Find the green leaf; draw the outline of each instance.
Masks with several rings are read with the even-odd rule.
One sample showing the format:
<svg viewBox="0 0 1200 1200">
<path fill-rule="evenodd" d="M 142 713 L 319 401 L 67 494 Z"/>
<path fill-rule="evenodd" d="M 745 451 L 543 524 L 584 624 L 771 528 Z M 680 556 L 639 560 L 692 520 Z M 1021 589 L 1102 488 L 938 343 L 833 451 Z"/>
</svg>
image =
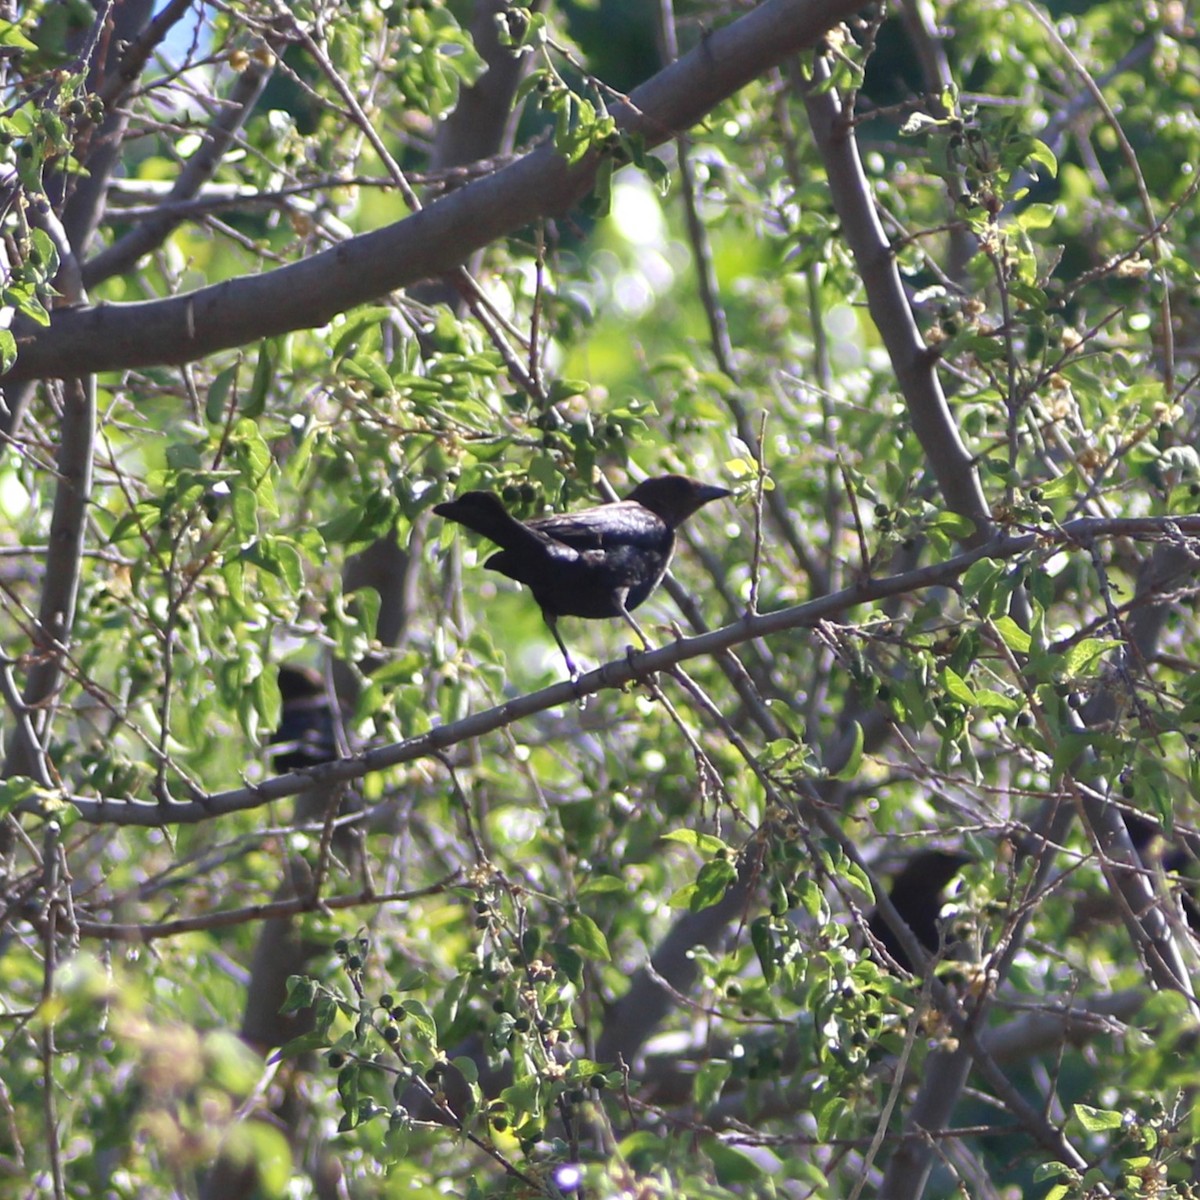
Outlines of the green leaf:
<svg viewBox="0 0 1200 1200">
<path fill-rule="evenodd" d="M 1068 1175 L 1074 1174 L 1072 1170 L 1063 1163 L 1051 1160 L 1036 1166 L 1033 1173 L 1033 1181 L 1038 1183 Z"/>
<path fill-rule="evenodd" d="M 994 619 L 994 627 L 1010 650 L 1017 654 L 1025 654 L 1029 652 L 1032 642 L 1030 635 L 1018 626 L 1011 617 L 1004 615 Z"/>
<path fill-rule="evenodd" d="M 771 920 L 766 917 L 755 918 L 750 927 L 751 941 L 765 981 L 769 985 L 774 983 L 778 973 L 775 951 L 775 938 L 771 928 Z"/>
<path fill-rule="evenodd" d="M 1072 464 L 1066 472 L 1041 486 L 1041 499 L 1046 500 L 1073 498 L 1081 491 L 1081 481 L 1076 467 Z"/>
<path fill-rule="evenodd" d="M 698 1112 L 704 1113 L 719 1099 L 724 1086 L 730 1076 L 733 1064 L 727 1059 L 709 1059 L 700 1065 L 693 1082 L 693 1105 Z"/>
<path fill-rule="evenodd" d="M 1070 647 L 1063 656 L 1063 670 L 1069 677 L 1088 676 L 1095 676 L 1103 664 L 1104 656 L 1123 645 L 1119 639 L 1107 639 L 1087 638 Z"/>
<path fill-rule="evenodd" d="M 862 762 L 864 743 L 864 732 L 860 722 L 854 721 L 854 740 L 846 762 L 831 778 L 840 781 L 853 781 L 857 776 Z"/>
<path fill-rule="evenodd" d="M 724 1187 L 735 1188 L 739 1185 L 751 1184 L 763 1178 L 764 1170 L 751 1158 L 734 1147 L 713 1139 L 705 1143 L 705 1150 L 713 1164 L 718 1181 Z"/>
<path fill-rule="evenodd" d="M 662 835 L 663 840 L 675 842 L 691 847 L 708 858 L 723 853 L 732 857 L 732 850 L 724 841 L 713 835 L 689 829 L 676 829 Z"/>
<path fill-rule="evenodd" d="M 205 406 L 205 417 L 210 424 L 220 424 L 225 418 L 227 400 L 237 375 L 237 367 L 233 366 L 223 370 L 215 376 L 207 391 Z"/>
<path fill-rule="evenodd" d="M 720 901 L 737 877 L 737 873 L 732 863 L 724 859 L 715 859 L 706 863 L 700 870 L 688 906 L 691 912 L 699 912 L 714 905 Z"/>
<path fill-rule="evenodd" d="M 579 953 L 564 942 L 552 942 L 548 947 L 556 966 L 570 979 L 577 985 L 582 981 L 583 960 Z"/>
<path fill-rule="evenodd" d="M 931 528 L 939 530 L 958 540 L 963 540 L 974 534 L 976 527 L 974 522 L 969 518 L 958 513 L 946 512 L 940 512 L 931 523 Z"/>
<path fill-rule="evenodd" d="M 431 1047 L 435 1047 L 437 1038 L 436 1025 L 431 1014 L 428 1009 L 421 1001 L 414 999 L 406 999 L 400 1003 L 400 1007 L 407 1015 L 404 1023 L 406 1028 Z"/>
<path fill-rule="evenodd" d="M 240 539 L 244 540 L 257 536 L 258 530 L 258 501 L 255 492 L 249 487 L 237 482 L 233 487 L 231 493 L 231 510 L 233 514 L 235 528 Z"/>
<path fill-rule="evenodd" d="M 1020 227 L 1028 231 L 1037 231 L 1049 228 L 1053 225 L 1057 215 L 1057 205 L 1048 203 L 1033 203 L 1023 207 L 1016 221 Z"/>
<path fill-rule="evenodd" d="M 618 876 L 608 875 L 590 876 L 579 889 L 578 895 L 581 899 L 586 897 L 598 895 L 625 894 L 628 889 L 624 880 Z"/>
<path fill-rule="evenodd" d="M 975 707 L 977 703 L 976 695 L 961 677 L 954 670 L 947 666 L 942 668 L 941 677 L 942 686 L 950 697 L 971 708 Z"/>
<path fill-rule="evenodd" d="M 253 380 L 242 406 L 243 415 L 250 418 L 258 418 L 265 410 L 266 399 L 274 376 L 275 354 L 276 347 L 273 339 L 265 339 L 261 342 Z"/>
<path fill-rule="evenodd" d="M 587 380 L 573 379 L 555 379 L 548 390 L 548 399 L 550 403 L 555 404 L 577 395 L 582 395 L 588 392 L 590 385 Z"/>
<path fill-rule="evenodd" d="M 1086 1132 L 1098 1132 L 1120 1128 L 1124 1121 L 1124 1113 L 1113 1110 L 1104 1110 L 1081 1104 L 1074 1104 L 1073 1108 L 1074 1114 Z"/>
<path fill-rule="evenodd" d="M 610 961 L 610 954 L 607 941 L 603 933 L 593 919 L 582 913 L 575 913 L 568 922 L 567 937 L 569 943 L 579 949 L 586 958 L 599 961 Z"/>
<path fill-rule="evenodd" d="M 1050 178 L 1058 175 L 1058 161 L 1053 151 L 1043 142 L 1037 139 L 1031 139 L 1026 163 L 1038 164 L 1046 168 L 1046 173 Z"/>
<path fill-rule="evenodd" d="M 287 978 L 285 1000 L 280 1009 L 281 1014 L 288 1014 L 307 1009 L 312 1006 L 318 993 L 318 986 L 315 980 L 307 976 L 294 975 Z"/>
<path fill-rule="evenodd" d="M 993 607 L 993 601 L 998 589 L 997 584 L 1003 577 L 1008 568 L 1006 563 L 988 558 L 983 558 L 972 564 L 962 576 L 961 584 L 964 597 L 969 601 L 973 601 L 983 616 L 994 616 L 1001 610 Z"/>
<path fill-rule="evenodd" d="M 37 45 L 26 37 L 18 24 L 5 20 L 0 20 L 0 45 L 24 51 L 34 51 L 38 49 Z"/>
</svg>

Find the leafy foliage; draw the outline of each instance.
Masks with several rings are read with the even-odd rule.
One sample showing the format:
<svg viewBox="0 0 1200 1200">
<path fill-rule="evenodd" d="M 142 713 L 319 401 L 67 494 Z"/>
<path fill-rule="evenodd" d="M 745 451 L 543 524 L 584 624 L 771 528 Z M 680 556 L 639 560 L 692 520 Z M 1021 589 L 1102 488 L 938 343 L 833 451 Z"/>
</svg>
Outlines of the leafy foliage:
<svg viewBox="0 0 1200 1200">
<path fill-rule="evenodd" d="M 1191 1195 L 1197 820 L 1195 552 L 1200 496 L 1196 439 L 1197 45 L 1186 6 L 954 5 L 940 37 L 915 12 L 858 17 L 794 60 L 771 58 L 676 142 L 652 124 L 670 77 L 627 97 L 609 78 L 611 43 L 644 6 L 234 3 L 216 9 L 170 5 L 147 27 L 130 5 L 32 4 L 0 26 L 5 244 L 0 559 L 3 715 L 0 1171 L 57 1195 L 288 1195 L 342 1184 L 363 1197 L 449 1186 L 471 1196 L 939 1195 L 1046 1188 L 1050 1196 Z M 738 489 L 688 525 L 668 585 L 637 614 L 661 657 L 629 656 L 618 623 L 563 622 L 580 659 L 630 669 L 628 689 L 603 673 L 545 697 L 562 664 L 530 597 L 483 571 L 481 547 L 431 516 L 432 505 L 470 487 L 493 489 L 520 516 L 583 504 L 672 470 Z M 449 276 L 350 305 L 334 270 L 318 295 L 323 319 L 281 329 L 281 268 L 420 218 L 435 232 L 443 199 L 489 217 L 510 163 L 544 152 L 591 176 L 591 194 L 567 215 L 546 206 Z M 903 946 L 915 975 L 889 962 L 869 920 L 893 870 L 926 845 L 963 848 L 971 859 L 945 898 L 941 947 Z M 276 781 L 270 739 L 281 723 L 280 663 L 319 668 L 344 763 Z M 185 330 L 141 348 L 139 330 L 172 298 L 216 284 L 271 301 L 224 349 L 190 362 Z M 688 6 L 670 34 L 702 64 L 745 27 L 718 6 Z M 122 368 L 86 374 L 85 320 L 126 313 Z M 20 382 L 22 354 L 71 327 L 59 379 Z"/>
</svg>

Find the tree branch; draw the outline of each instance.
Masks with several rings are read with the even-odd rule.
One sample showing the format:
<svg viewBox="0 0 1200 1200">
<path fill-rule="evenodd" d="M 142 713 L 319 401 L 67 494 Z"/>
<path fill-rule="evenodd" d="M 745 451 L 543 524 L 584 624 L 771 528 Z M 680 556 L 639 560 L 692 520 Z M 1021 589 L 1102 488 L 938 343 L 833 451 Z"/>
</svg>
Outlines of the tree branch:
<svg viewBox="0 0 1200 1200">
<path fill-rule="evenodd" d="M 975 522 L 975 534 L 965 542 L 973 545 L 986 538 L 992 524 L 973 461 L 956 428 L 935 369 L 935 357 L 924 342 L 907 299 L 892 249 L 880 222 L 858 150 L 856 138 L 835 90 L 827 85 L 831 75 L 828 60 L 819 56 L 814 66 L 812 85 L 804 95 L 814 139 L 825 166 L 834 204 L 865 288 L 869 310 L 886 348 L 906 402 L 912 426 L 948 507 Z"/>
<path fill-rule="evenodd" d="M 476 250 L 542 216 L 562 213 L 591 189 L 598 159 L 594 153 L 572 167 L 550 147 L 542 147 L 493 175 L 470 184 L 401 221 L 271 272 L 234 279 L 168 299 L 57 310 L 47 328 L 21 329 L 16 364 L 0 383 L 188 361 L 263 338 L 327 324 L 335 315 L 400 288 L 440 276 L 465 262 Z M 705 38 L 693 51 L 646 82 L 611 112 L 620 127 L 655 146 L 693 125 L 715 106 L 762 73 L 818 40 L 828 28 L 857 10 L 856 0 L 768 0 L 745 16 Z"/>
<path fill-rule="evenodd" d="M 746 641 L 813 625 L 858 606 L 892 596 L 949 584 L 982 558 L 1012 559 L 1039 547 L 1048 552 L 1056 547 L 1071 548 L 1105 537 L 1177 538 L 1185 534 L 1200 535 L 1200 514 L 1177 518 L 1083 518 L 1052 529 L 1018 535 L 1000 534 L 988 542 L 940 563 L 877 580 L 863 579 L 849 587 L 807 603 L 744 619 L 716 630 L 643 653 L 632 653 L 577 678 L 550 686 L 447 725 L 437 726 L 425 734 L 297 773 L 280 776 L 260 784 L 173 804 L 169 808 L 135 801 L 68 797 L 87 822 L 141 826 L 196 823 L 230 812 L 247 810 L 313 787 L 345 782 L 442 752 L 451 747 L 602 690 L 619 688 L 696 657 L 718 654 Z M 38 811 L 37 803 L 29 803 L 21 811 Z"/>
</svg>

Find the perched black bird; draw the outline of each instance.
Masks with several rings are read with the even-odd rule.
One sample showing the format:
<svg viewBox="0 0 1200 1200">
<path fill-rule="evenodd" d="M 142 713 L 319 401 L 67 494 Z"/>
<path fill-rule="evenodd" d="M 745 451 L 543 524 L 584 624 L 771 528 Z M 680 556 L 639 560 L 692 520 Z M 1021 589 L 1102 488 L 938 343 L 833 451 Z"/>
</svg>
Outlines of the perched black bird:
<svg viewBox="0 0 1200 1200">
<path fill-rule="evenodd" d="M 667 475 L 642 481 L 625 500 L 569 513 L 555 514 L 522 522 L 509 514 L 498 497 L 489 492 L 471 491 L 435 507 L 434 512 L 485 536 L 502 548 L 483 565 L 530 587 L 574 677 L 576 670 L 556 626 L 559 616 L 598 618 L 622 617 L 641 635 L 630 614 L 655 590 L 667 570 L 674 547 L 674 529 L 706 503 L 731 494 L 727 489 L 678 475 Z"/>
<path fill-rule="evenodd" d="M 280 749 L 271 752 L 273 766 L 279 773 L 287 773 L 331 761 L 339 757 L 338 745 L 333 712 L 330 706 L 326 685 L 320 674 L 314 670 L 282 664 L 278 671 L 278 683 L 282 702 L 279 728 L 270 736 L 269 745 L 279 745 Z"/>
<path fill-rule="evenodd" d="M 938 951 L 940 944 L 938 920 L 945 899 L 944 890 L 963 866 L 972 860 L 968 854 L 939 850 L 923 850 L 914 855 L 893 879 L 888 892 L 889 899 L 922 946 L 932 954 Z M 895 962 L 906 970 L 912 970 L 912 964 L 890 928 L 877 908 L 868 915 L 868 928 Z"/>
</svg>

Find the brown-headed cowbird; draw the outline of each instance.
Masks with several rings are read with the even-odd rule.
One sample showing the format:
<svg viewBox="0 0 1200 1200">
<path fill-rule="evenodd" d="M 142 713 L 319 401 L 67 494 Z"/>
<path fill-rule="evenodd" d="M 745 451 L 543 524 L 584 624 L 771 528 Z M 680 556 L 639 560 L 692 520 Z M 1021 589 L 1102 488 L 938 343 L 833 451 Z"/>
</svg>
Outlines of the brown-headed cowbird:
<svg viewBox="0 0 1200 1200">
<path fill-rule="evenodd" d="M 434 507 L 434 512 L 481 534 L 502 548 L 483 565 L 530 587 L 563 654 L 572 678 L 577 672 L 557 628 L 558 617 L 606 618 L 623 617 L 637 631 L 630 614 L 655 590 L 667 570 L 674 547 L 674 530 L 704 504 L 730 494 L 727 489 L 678 475 L 666 475 L 642 481 L 625 500 L 568 513 L 545 516 L 521 522 L 509 514 L 500 499 L 490 492 L 472 491 Z"/>
<path fill-rule="evenodd" d="M 888 891 L 890 901 L 922 946 L 933 955 L 940 948 L 939 916 L 945 900 L 944 890 L 963 866 L 972 860 L 970 856 L 962 853 L 940 850 L 921 850 L 894 876 Z M 876 907 L 868 916 L 868 929 L 896 963 L 906 970 L 913 970 L 912 964 L 893 931 Z"/>
<path fill-rule="evenodd" d="M 279 727 L 270 737 L 269 744 L 280 748 L 271 752 L 273 766 L 279 773 L 288 773 L 334 760 L 339 757 L 339 753 L 333 712 L 330 707 L 326 685 L 321 675 L 312 669 L 283 664 L 278 671 L 278 684 L 282 701 Z"/>
</svg>

